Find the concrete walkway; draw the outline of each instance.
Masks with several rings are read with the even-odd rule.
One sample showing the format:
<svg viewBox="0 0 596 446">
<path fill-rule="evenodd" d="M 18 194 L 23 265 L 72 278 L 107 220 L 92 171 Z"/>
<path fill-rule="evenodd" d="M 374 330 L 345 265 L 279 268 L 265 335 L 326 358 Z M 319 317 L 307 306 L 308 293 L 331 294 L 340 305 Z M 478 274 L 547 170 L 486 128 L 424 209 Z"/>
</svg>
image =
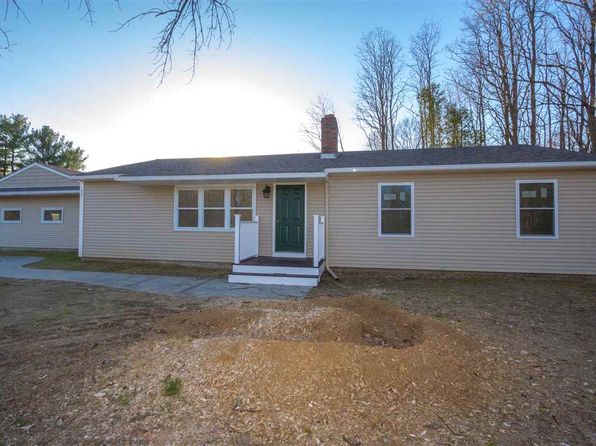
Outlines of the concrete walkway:
<svg viewBox="0 0 596 446">
<path fill-rule="evenodd" d="M 270 299 L 283 298 L 303 298 L 309 291 L 310 287 L 287 286 L 277 285 L 236 284 L 228 283 L 226 279 L 216 278 L 199 278 L 101 272 L 71 271 L 25 268 L 26 265 L 44 260 L 40 257 L 18 257 L 8 256 L 0 258 L 0 277 L 8 278 L 78 282 L 159 294 L 202 299 L 217 298 L 266 298 Z"/>
</svg>

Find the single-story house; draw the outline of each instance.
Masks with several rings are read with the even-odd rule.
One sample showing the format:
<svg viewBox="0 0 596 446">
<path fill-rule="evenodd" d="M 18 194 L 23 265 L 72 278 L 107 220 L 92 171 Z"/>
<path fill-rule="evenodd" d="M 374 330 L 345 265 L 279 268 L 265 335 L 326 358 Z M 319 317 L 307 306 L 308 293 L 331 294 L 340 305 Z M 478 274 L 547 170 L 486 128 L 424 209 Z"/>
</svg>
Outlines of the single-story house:
<svg viewBox="0 0 596 446">
<path fill-rule="evenodd" d="M 79 205 L 80 183 L 70 177 L 80 173 L 72 170 L 38 163 L 33 163 L 0 179 L 0 248 L 5 249 L 19 248 L 73 250 L 78 249 L 79 219 Z"/>
<path fill-rule="evenodd" d="M 337 121 L 332 114 L 322 119 L 322 153 L 183 159 L 159 159 L 90 172 L 74 177 L 83 183 L 81 194 L 81 229 L 79 251 L 81 257 L 136 259 L 234 264 L 230 282 L 315 285 L 325 267 L 376 268 L 551 273 L 596 274 L 596 155 L 529 146 L 426 149 L 422 150 L 337 152 Z"/>
</svg>

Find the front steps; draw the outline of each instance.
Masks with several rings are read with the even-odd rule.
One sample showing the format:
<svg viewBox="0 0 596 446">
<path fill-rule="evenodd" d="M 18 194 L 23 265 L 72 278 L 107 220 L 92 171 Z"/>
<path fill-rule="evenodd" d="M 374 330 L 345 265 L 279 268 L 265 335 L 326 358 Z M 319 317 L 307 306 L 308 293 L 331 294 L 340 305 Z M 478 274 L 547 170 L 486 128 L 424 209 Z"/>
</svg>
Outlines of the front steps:
<svg viewBox="0 0 596 446">
<path fill-rule="evenodd" d="M 323 259 L 317 267 L 313 267 L 313 258 L 300 258 L 260 257 L 254 257 L 243 261 L 238 264 L 234 264 L 232 273 L 228 275 L 228 282 L 233 283 L 282 285 L 293 286 L 306 286 L 310 287 L 317 286 L 326 266 Z"/>
</svg>

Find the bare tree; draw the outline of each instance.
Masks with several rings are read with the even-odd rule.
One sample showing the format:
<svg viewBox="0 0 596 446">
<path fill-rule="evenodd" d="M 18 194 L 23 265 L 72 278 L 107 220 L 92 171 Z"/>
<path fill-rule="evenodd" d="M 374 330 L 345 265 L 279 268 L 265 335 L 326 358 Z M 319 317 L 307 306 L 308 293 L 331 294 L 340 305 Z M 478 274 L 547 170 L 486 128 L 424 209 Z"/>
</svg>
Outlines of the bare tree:
<svg viewBox="0 0 596 446">
<path fill-rule="evenodd" d="M 521 4 L 523 24 L 521 28 L 522 38 L 528 44 L 520 46 L 523 56 L 525 73 L 524 77 L 528 84 L 529 105 L 525 109 L 528 115 L 529 141 L 531 145 L 536 145 L 538 140 L 538 78 L 538 67 L 539 33 L 542 19 L 540 14 L 541 6 L 537 0 L 523 0 Z"/>
<path fill-rule="evenodd" d="M 173 59 L 174 45 L 178 40 L 186 39 L 190 43 L 191 64 L 189 68 L 191 79 L 195 76 L 198 64 L 198 59 L 200 51 L 215 44 L 219 46 L 231 43 L 235 25 L 235 14 L 228 0 L 163 0 L 161 7 L 156 7 L 145 10 L 129 18 L 116 28 L 120 30 L 134 22 L 147 18 L 154 18 L 156 23 L 166 22 L 157 33 L 154 48 L 154 69 L 152 74 L 158 75 L 160 85 L 166 76 L 171 72 Z M 20 0 L 0 0 L 4 2 L 4 23 L 9 18 L 22 18 L 29 20 L 20 4 Z M 95 0 L 79 0 L 79 8 L 82 12 L 82 19 L 93 24 L 95 20 Z M 8 29 L 0 24 L 0 50 L 10 50 L 12 46 Z M 118 5 L 120 0 L 113 1 Z"/>
<path fill-rule="evenodd" d="M 596 6 L 595 0 L 471 0 L 468 14 L 464 19 L 463 35 L 449 51 L 458 68 L 452 71 L 451 81 L 458 91 L 471 103 L 477 103 L 471 110 L 483 109 L 484 113 L 473 113 L 486 120 L 486 126 L 479 125 L 481 135 L 483 126 L 488 131 L 487 136 L 497 143 L 544 145 L 571 150 L 594 151 L 596 146 Z"/>
<path fill-rule="evenodd" d="M 429 101 L 424 101 L 425 92 L 430 92 L 435 81 L 437 68 L 439 64 L 441 31 L 438 25 L 432 22 L 424 22 L 419 31 L 410 38 L 410 51 L 413 62 L 410 67 L 414 75 L 415 80 L 414 91 L 418 100 L 419 133 L 420 135 L 422 148 L 426 148 L 434 145 L 430 142 L 437 140 L 436 134 L 438 130 L 433 124 L 433 120 L 429 118 L 432 113 L 428 108 Z"/>
<path fill-rule="evenodd" d="M 566 130 L 573 140 L 575 146 L 584 151 L 596 151 L 596 0 L 558 0 L 556 9 L 546 12 L 559 36 L 559 47 L 552 51 L 548 59 L 542 66 L 558 71 L 565 84 L 543 80 L 548 87 L 559 93 L 559 97 L 564 98 L 565 113 L 569 122 Z"/>
<path fill-rule="evenodd" d="M 308 108 L 306 110 L 307 119 L 301 126 L 299 131 L 303 136 L 305 140 L 314 150 L 319 151 L 321 150 L 322 143 L 321 128 L 321 119 L 326 115 L 331 114 L 335 114 L 335 105 L 331 98 L 323 94 L 319 94 L 316 98 L 311 101 Z M 338 129 L 338 136 L 340 151 L 344 151 L 341 129 Z"/>
<path fill-rule="evenodd" d="M 424 22 L 419 31 L 410 38 L 410 51 L 413 61 L 412 69 L 416 75 L 418 84 L 421 88 L 428 87 L 435 81 L 437 67 L 439 63 L 441 31 L 439 25 L 433 22 Z"/>
<path fill-rule="evenodd" d="M 475 63 L 471 63 L 469 67 L 472 71 L 466 71 L 459 69 L 449 71 L 449 81 L 457 98 L 456 102 L 465 108 L 470 110 L 474 128 L 477 129 L 477 138 L 476 145 L 482 146 L 486 146 L 488 136 L 487 119 L 484 102 L 484 87 L 483 80 L 476 69 L 474 69 Z"/>
<path fill-rule="evenodd" d="M 355 111 L 355 119 L 367 137 L 367 145 L 372 150 L 393 150 L 397 149 L 395 133 L 398 113 L 403 106 L 405 85 L 400 78 L 404 65 L 401 54 L 401 47 L 394 36 L 388 31 L 382 28 L 377 28 L 363 36 L 357 49 L 357 60 L 360 68 L 357 73 Z"/>
<path fill-rule="evenodd" d="M 419 149 L 421 140 L 419 132 L 419 125 L 414 117 L 407 117 L 402 119 L 397 123 L 395 131 L 397 149 Z"/>
<path fill-rule="evenodd" d="M 520 103 L 524 97 L 519 80 L 519 72 L 522 59 L 522 48 L 520 9 L 515 0 L 473 0 L 470 4 L 470 14 L 463 19 L 463 36 L 459 43 L 463 52 L 459 53 L 460 48 L 455 48 L 455 54 L 466 72 L 472 73 L 482 79 L 482 95 L 484 99 L 484 108 L 499 132 L 497 139 L 502 141 L 507 145 L 514 145 L 520 142 L 520 130 L 521 124 Z"/>
</svg>

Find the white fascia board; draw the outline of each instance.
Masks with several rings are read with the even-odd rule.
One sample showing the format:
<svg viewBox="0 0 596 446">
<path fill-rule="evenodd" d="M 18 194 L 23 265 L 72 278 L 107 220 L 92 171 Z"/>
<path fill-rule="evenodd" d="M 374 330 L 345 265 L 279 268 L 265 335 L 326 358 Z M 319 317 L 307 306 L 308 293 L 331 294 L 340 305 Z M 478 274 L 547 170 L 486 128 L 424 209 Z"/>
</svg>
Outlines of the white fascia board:
<svg viewBox="0 0 596 446">
<path fill-rule="evenodd" d="M 100 174 L 98 175 L 86 175 L 72 176 L 71 178 L 79 181 L 98 180 L 105 180 L 114 179 L 114 180 L 120 176 L 120 174 Z"/>
<path fill-rule="evenodd" d="M 297 172 L 295 173 L 278 173 L 232 174 L 210 175 L 184 175 L 162 176 L 120 176 L 114 179 L 121 182 L 144 182 L 153 181 L 157 182 L 186 181 L 206 181 L 235 180 L 286 179 L 324 178 L 327 176 L 324 172 L 311 172 L 303 173 Z"/>
<path fill-rule="evenodd" d="M 455 171 L 478 170 L 506 170 L 549 169 L 559 169 L 563 168 L 572 169 L 592 169 L 596 168 L 596 162 L 587 161 L 585 162 L 550 162 L 528 163 L 510 163 L 488 164 L 470 164 L 448 165 L 401 166 L 364 167 L 344 168 L 331 168 L 325 169 L 326 174 L 343 173 L 394 172 L 415 172 L 438 171 Z"/>
<path fill-rule="evenodd" d="M 80 190 L 58 191 L 15 191 L 3 192 L 0 188 L 0 196 L 37 196 L 60 195 L 80 195 Z"/>
</svg>

